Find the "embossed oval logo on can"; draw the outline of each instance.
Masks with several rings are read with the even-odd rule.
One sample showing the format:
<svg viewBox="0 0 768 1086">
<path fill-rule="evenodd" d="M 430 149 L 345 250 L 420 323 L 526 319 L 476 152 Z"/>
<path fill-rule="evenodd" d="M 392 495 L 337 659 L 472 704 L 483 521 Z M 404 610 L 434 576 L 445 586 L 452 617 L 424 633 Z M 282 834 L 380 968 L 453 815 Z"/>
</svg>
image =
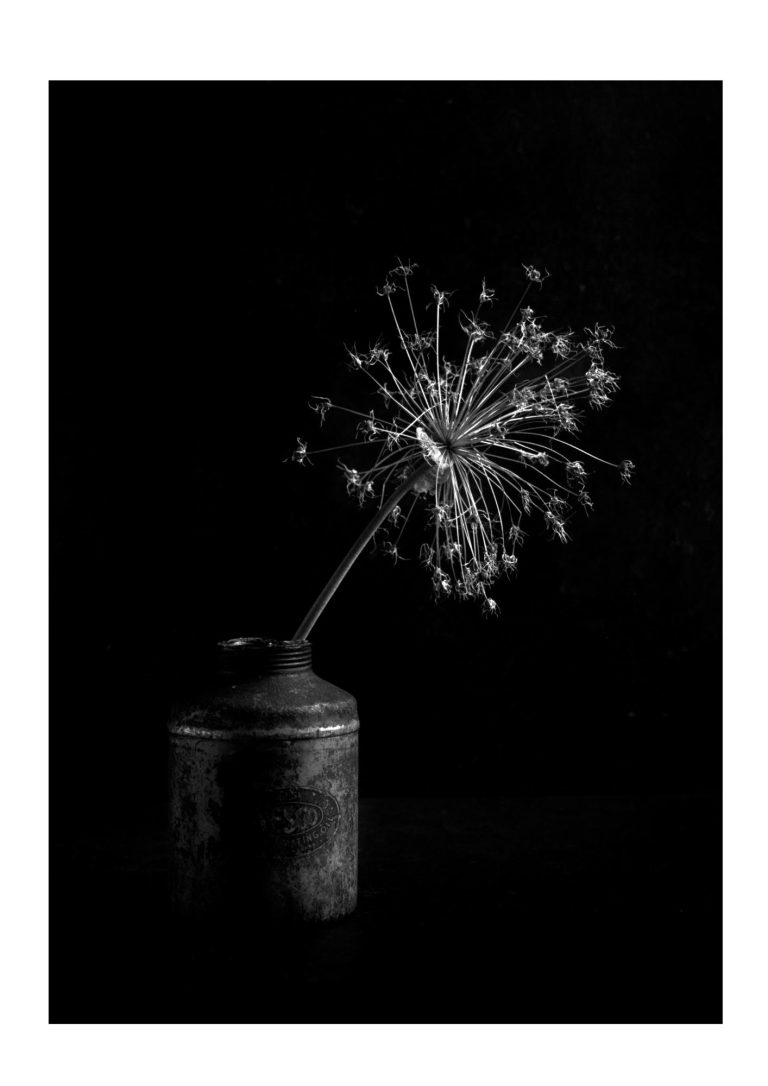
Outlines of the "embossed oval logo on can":
<svg viewBox="0 0 768 1086">
<path fill-rule="evenodd" d="M 269 842 L 270 851 L 275 855 L 293 856 L 311 853 L 327 844 L 337 832 L 340 815 L 339 802 L 329 793 L 307 788 L 289 788 L 270 793 L 262 810 L 260 822 L 264 839 Z"/>
</svg>

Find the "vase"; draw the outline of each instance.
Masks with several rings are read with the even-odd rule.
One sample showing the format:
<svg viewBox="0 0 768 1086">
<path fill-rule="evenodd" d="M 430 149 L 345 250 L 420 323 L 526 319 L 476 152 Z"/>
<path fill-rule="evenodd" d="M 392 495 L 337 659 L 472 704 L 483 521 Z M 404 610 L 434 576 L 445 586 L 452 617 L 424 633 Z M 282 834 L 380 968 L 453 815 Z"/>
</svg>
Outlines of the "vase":
<svg viewBox="0 0 768 1086">
<path fill-rule="evenodd" d="M 169 724 L 171 895 L 176 912 L 191 917 L 213 914 L 267 918 L 277 921 L 324 921 L 342 917 L 355 910 L 357 895 L 358 823 L 358 718 L 356 701 L 351 695 L 318 677 L 312 669 L 312 651 L 310 642 L 239 638 L 219 643 L 217 676 L 202 691 L 174 706 Z"/>
</svg>

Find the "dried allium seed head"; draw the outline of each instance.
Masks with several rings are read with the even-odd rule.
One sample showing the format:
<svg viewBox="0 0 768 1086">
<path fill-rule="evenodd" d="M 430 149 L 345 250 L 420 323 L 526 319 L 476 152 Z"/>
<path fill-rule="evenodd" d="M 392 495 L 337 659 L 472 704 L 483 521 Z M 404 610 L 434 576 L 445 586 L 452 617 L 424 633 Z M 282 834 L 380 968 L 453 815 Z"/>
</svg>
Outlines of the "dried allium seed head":
<svg viewBox="0 0 768 1086">
<path fill-rule="evenodd" d="M 398 263 L 378 292 L 390 307 L 403 364 L 395 364 L 391 351 L 378 341 L 369 351 L 347 350 L 351 367 L 365 374 L 390 414 L 348 412 L 358 417 L 358 433 L 363 445 L 379 447 L 374 464 L 364 469 L 340 463 L 348 493 L 362 502 L 376 496 L 382 508 L 391 492 L 422 467 L 405 500 L 390 510 L 388 522 L 399 534 L 379 548 L 398 561 L 400 539 L 416 507 L 425 503 L 431 543 L 421 545 L 420 560 L 429 569 L 435 594 L 478 599 L 487 614 L 498 614 L 499 607 L 486 590 L 501 574 L 515 572 L 524 535 L 520 520 L 537 509 L 552 538 L 567 542 L 568 498 L 577 500 L 587 513 L 594 505 L 584 486 L 589 473 L 580 457 L 601 460 L 572 443 L 582 421 L 579 401 L 599 410 L 609 404 L 619 380 L 605 365 L 605 351 L 614 348 L 613 329 L 596 323 L 583 342 L 573 343 L 571 331 L 544 331 L 531 306 L 520 308 L 497 333 L 480 316 L 484 306 L 492 306 L 496 293 L 483 282 L 476 312 L 460 314 L 457 323 L 464 340 L 460 363 L 446 359 L 446 311 L 452 292 L 431 287 L 434 327 L 427 332 L 418 328 L 409 281 L 416 265 Z M 550 274 L 524 264 L 528 286 L 541 285 Z M 311 405 L 323 421 L 332 403 L 316 396 Z M 616 465 L 624 482 L 629 482 L 634 465 L 627 459 Z M 303 464 L 308 458 L 307 444 L 301 442 L 291 458 Z"/>
</svg>

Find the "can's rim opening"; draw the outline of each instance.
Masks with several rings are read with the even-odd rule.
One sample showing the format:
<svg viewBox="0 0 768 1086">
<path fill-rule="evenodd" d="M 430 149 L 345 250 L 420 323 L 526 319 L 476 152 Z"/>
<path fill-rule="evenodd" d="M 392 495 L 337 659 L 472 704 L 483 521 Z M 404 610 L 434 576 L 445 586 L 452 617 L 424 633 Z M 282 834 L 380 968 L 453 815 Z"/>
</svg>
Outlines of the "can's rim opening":
<svg viewBox="0 0 768 1086">
<path fill-rule="evenodd" d="M 305 639 L 299 640 L 283 640 L 271 638 L 249 637 L 238 637 L 218 642 L 219 647 L 225 650 L 232 649 L 257 649 L 255 650 L 278 648 L 297 648 L 311 645 L 311 642 Z"/>
</svg>

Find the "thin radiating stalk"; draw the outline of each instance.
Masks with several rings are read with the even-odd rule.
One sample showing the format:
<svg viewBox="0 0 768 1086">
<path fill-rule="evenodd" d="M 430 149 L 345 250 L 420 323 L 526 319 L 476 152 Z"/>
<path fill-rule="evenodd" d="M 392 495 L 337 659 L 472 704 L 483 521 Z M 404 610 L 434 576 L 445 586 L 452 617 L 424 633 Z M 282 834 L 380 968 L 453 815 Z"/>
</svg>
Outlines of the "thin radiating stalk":
<svg viewBox="0 0 768 1086">
<path fill-rule="evenodd" d="M 398 504 L 420 479 L 433 469 L 430 464 L 425 463 L 407 477 L 392 493 L 365 528 L 348 552 L 302 621 L 293 637 L 295 641 L 307 639 L 316 622 L 354 563 L 373 536 Z"/>
</svg>

